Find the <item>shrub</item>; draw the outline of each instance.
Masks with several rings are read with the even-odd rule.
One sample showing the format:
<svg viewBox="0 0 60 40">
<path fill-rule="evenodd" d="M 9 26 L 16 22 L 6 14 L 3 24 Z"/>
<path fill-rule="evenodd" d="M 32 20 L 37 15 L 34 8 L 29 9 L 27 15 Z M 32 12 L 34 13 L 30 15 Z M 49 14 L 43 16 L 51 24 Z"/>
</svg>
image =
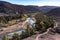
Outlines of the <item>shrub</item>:
<svg viewBox="0 0 60 40">
<path fill-rule="evenodd" d="M 12 37 L 12 40 L 20 40 L 20 36 L 19 35 L 15 33 Z"/>
<path fill-rule="evenodd" d="M 53 28 L 54 26 L 54 20 L 51 18 L 45 15 L 41 14 L 37 14 L 35 17 L 36 21 L 35 25 L 37 32 L 39 30 L 43 32 L 47 30 L 49 28 Z"/>
<path fill-rule="evenodd" d="M 20 34 L 21 39 L 23 39 L 33 35 L 36 34 L 34 28 L 30 28 L 28 24 L 27 27 L 27 28 L 24 33 L 24 31 L 23 30 L 21 36 Z"/>
<path fill-rule="evenodd" d="M 7 38 L 5 34 L 2 39 L 3 40 L 7 40 Z"/>
</svg>

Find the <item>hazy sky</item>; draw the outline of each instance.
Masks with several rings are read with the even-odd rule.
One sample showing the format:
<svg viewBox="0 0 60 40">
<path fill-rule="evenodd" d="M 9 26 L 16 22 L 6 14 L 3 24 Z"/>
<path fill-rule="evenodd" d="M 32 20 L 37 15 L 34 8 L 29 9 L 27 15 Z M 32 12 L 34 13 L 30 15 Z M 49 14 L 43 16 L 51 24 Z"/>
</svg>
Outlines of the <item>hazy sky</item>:
<svg viewBox="0 0 60 40">
<path fill-rule="evenodd" d="M 3 0 L 14 4 L 18 4 L 27 5 L 33 5 L 44 6 L 46 5 L 51 6 L 60 6 L 60 0 Z"/>
</svg>

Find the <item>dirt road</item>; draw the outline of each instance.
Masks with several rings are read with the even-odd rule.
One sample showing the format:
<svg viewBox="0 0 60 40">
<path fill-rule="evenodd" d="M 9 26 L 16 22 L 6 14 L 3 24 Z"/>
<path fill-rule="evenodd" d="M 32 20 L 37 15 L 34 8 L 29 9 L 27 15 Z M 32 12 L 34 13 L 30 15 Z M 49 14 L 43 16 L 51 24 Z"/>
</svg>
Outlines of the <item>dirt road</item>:
<svg viewBox="0 0 60 40">
<path fill-rule="evenodd" d="M 38 34 L 35 40 L 39 40 L 39 37 L 48 33 L 50 28 L 46 30 L 48 31 L 42 34 Z M 60 22 L 56 22 L 56 26 L 55 24 L 54 28 L 58 27 L 59 23 Z M 58 36 L 57 37 L 58 39 Z M 55 37 L 54 36 L 54 38 L 55 38 Z"/>
</svg>

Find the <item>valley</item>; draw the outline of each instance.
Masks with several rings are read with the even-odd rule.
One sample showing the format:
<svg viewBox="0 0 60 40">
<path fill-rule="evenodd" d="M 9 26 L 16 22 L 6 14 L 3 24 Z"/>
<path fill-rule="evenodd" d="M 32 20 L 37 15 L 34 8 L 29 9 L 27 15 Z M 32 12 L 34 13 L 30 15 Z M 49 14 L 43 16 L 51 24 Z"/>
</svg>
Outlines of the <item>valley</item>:
<svg viewBox="0 0 60 40">
<path fill-rule="evenodd" d="M 0 39 L 2 39 L 6 40 L 4 39 L 9 40 L 16 40 L 14 39 L 19 40 L 59 40 L 60 38 L 60 7 L 58 6 L 40 6 L 26 5 L 19 5 L 4 1 L 0 1 Z"/>
</svg>

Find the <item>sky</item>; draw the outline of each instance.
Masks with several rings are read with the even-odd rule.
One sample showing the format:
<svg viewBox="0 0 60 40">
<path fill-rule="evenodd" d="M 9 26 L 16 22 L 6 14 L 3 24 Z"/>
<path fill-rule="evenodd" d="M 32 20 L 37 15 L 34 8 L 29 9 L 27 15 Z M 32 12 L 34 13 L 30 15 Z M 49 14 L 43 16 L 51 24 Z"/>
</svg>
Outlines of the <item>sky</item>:
<svg viewBox="0 0 60 40">
<path fill-rule="evenodd" d="M 2 0 L 5 1 L 15 4 L 22 5 L 34 5 L 37 6 L 35 5 L 40 6 L 60 6 L 60 0 Z"/>
</svg>

